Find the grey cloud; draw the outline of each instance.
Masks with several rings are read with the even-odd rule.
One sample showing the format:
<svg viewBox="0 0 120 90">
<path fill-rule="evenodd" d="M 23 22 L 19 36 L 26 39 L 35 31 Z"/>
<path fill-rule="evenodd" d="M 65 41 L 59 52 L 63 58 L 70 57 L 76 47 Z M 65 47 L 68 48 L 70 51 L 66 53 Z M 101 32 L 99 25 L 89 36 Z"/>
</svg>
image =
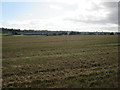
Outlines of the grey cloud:
<svg viewBox="0 0 120 90">
<path fill-rule="evenodd" d="M 118 22 L 118 3 L 116 2 L 110 2 L 108 3 L 104 3 L 104 4 L 108 9 L 110 12 L 110 14 L 108 16 L 107 21 L 111 23 L 117 24 Z"/>
<path fill-rule="evenodd" d="M 99 6 L 98 6 L 93 3 L 94 7 L 92 10 L 96 11 L 101 9 L 105 9 L 105 10 L 109 11 L 109 13 L 107 17 L 105 18 L 101 18 L 98 20 L 93 20 L 90 18 L 96 18 L 93 16 L 89 16 L 88 14 L 88 20 L 86 20 L 82 19 L 81 15 L 78 16 L 80 16 L 79 19 L 72 18 L 68 18 L 64 19 L 67 20 L 77 22 L 91 23 L 95 24 L 93 23 L 100 24 L 108 24 L 106 23 L 117 24 L 118 22 L 118 2 L 104 2 Z M 102 6 L 104 7 L 101 7 Z"/>
</svg>

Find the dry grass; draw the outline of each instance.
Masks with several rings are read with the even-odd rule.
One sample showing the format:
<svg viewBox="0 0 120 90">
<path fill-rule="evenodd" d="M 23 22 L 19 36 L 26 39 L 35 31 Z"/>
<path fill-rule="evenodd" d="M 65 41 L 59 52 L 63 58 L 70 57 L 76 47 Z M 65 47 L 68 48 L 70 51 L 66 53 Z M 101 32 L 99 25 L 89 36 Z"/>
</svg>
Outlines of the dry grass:
<svg viewBox="0 0 120 90">
<path fill-rule="evenodd" d="M 74 36 L 70 35 L 72 36 L 54 36 L 32 37 L 33 36 L 25 37 L 15 37 L 9 36 L 3 37 L 3 86 L 4 88 L 11 87 L 19 87 L 19 88 L 23 87 L 44 88 L 61 88 L 59 87 L 66 88 L 98 88 L 114 88 L 118 87 L 117 77 L 118 59 L 118 36 L 112 35 L 78 35 Z"/>
</svg>

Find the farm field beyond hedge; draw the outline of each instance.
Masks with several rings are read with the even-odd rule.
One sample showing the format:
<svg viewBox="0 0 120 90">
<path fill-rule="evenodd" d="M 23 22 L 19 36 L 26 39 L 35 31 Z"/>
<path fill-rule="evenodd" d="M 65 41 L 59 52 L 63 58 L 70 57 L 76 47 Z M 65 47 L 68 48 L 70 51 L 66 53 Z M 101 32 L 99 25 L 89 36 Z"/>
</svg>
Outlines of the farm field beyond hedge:
<svg viewBox="0 0 120 90">
<path fill-rule="evenodd" d="M 10 36 L 3 36 L 2 39 L 2 68 L 3 88 L 35 88 L 117 88 L 118 86 L 117 74 L 118 70 L 118 48 L 120 44 L 119 42 L 118 44 L 118 36 L 116 35 L 67 35 L 65 36 L 41 36 L 43 37 L 33 36 L 26 37 L 24 36 L 20 37 Z"/>
</svg>

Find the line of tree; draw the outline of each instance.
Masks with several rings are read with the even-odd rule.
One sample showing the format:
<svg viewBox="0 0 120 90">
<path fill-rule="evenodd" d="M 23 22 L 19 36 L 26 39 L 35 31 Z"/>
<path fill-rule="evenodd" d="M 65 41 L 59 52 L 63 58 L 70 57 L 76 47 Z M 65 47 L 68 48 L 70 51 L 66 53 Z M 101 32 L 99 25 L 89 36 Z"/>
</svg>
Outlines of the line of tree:
<svg viewBox="0 0 120 90">
<path fill-rule="evenodd" d="M 25 35 L 34 34 L 38 34 L 36 35 L 40 34 L 44 35 L 42 34 L 47 35 L 117 35 L 115 34 L 119 35 L 120 33 L 118 32 L 85 32 L 71 31 L 55 31 L 41 30 L 27 30 L 13 29 L 4 28 L 0 28 L 0 30 L 2 33 L 3 34 L 10 33 L 8 34 L 15 35 L 20 35 L 27 34 Z"/>
</svg>

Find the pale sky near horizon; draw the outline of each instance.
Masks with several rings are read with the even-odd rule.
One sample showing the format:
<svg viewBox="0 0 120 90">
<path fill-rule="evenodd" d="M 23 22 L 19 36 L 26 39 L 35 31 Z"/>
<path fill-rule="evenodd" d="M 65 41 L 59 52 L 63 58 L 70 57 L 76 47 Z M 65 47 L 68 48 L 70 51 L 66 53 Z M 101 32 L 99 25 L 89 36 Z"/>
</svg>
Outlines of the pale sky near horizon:
<svg viewBox="0 0 120 90">
<path fill-rule="evenodd" d="M 50 30 L 55 31 L 59 30 L 68 31 L 105 31 L 109 32 L 113 31 L 117 32 L 118 30 L 118 0 L 112 1 L 114 2 L 109 2 L 106 0 L 107 2 L 100 0 L 26 0 L 26 2 L 24 2 L 25 0 L 19 1 L 21 0 L 2 0 L 1 5 L 2 3 L 2 18 L 0 18 L 2 22 L 1 28 L 2 27 L 8 28 L 25 29 L 44 30 Z"/>
</svg>

